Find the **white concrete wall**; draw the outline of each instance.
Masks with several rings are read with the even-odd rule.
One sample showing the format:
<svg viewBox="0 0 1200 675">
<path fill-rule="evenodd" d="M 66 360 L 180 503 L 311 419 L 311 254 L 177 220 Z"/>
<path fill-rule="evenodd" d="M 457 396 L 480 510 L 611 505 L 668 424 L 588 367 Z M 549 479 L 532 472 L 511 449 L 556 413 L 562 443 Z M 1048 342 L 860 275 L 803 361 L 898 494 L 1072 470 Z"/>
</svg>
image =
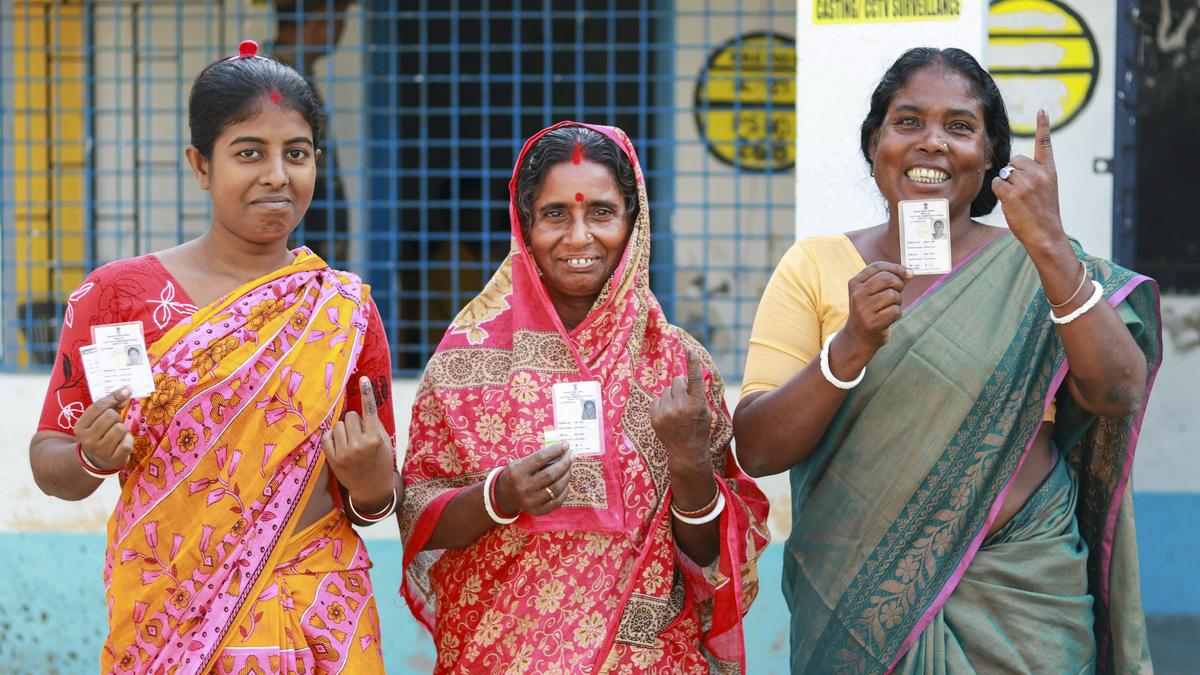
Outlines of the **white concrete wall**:
<svg viewBox="0 0 1200 675">
<path fill-rule="evenodd" d="M 886 219 L 886 206 L 875 185 L 859 149 L 859 127 L 868 110 L 870 96 L 880 77 L 905 49 L 915 46 L 958 47 L 980 58 L 985 48 L 985 2 L 963 2 L 957 20 L 832 24 L 814 23 L 813 0 L 801 0 L 797 5 L 796 39 L 800 48 L 797 63 L 797 119 L 804 122 L 797 125 L 796 205 L 795 228 L 797 238 L 853 230 L 878 224 Z"/>
</svg>

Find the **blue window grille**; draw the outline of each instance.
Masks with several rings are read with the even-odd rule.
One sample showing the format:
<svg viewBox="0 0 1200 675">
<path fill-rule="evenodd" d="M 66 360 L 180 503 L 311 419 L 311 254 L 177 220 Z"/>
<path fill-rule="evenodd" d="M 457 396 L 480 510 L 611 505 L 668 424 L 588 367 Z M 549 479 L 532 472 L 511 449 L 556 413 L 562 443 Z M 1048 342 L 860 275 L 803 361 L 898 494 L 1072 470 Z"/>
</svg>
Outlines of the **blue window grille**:
<svg viewBox="0 0 1200 675">
<path fill-rule="evenodd" d="M 87 271 L 110 260 L 161 250 L 205 230 L 210 208 L 185 162 L 187 87 L 205 63 L 233 52 L 241 38 L 257 39 L 265 52 L 291 62 L 316 85 L 331 119 L 316 196 L 294 239 L 369 280 L 387 327 L 398 374 L 418 374 L 451 318 L 483 285 L 509 249 L 507 182 L 523 139 L 553 122 L 568 119 L 621 126 L 631 135 L 646 170 L 654 232 L 652 285 L 671 319 L 708 345 L 727 377 L 739 378 L 754 310 L 772 268 L 792 240 L 794 211 L 791 167 L 794 103 L 793 2 L 653 2 L 649 0 L 363 1 L 97 1 L 5 0 L 0 6 L 0 310 L 4 320 L 2 366 L 6 370 L 44 370 L 52 360 L 65 301 Z"/>
</svg>

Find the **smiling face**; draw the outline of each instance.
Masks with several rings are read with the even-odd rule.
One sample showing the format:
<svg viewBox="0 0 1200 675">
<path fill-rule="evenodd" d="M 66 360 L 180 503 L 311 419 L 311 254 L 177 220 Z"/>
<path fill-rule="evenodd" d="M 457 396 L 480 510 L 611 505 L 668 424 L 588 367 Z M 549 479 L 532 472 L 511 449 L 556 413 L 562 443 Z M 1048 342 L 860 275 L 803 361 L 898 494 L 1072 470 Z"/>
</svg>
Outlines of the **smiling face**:
<svg viewBox="0 0 1200 675">
<path fill-rule="evenodd" d="M 957 72 L 933 66 L 914 71 L 905 85 L 897 90 L 889 105 L 881 126 L 875 131 L 871 146 L 872 165 L 878 187 L 887 200 L 893 216 L 897 213 L 896 204 L 900 200 L 948 198 L 952 218 L 969 217 L 971 203 L 979 192 L 985 173 L 992 165 L 983 109 L 969 81 Z"/>
<path fill-rule="evenodd" d="M 528 246 L 552 301 L 566 322 L 572 312 L 589 308 L 619 264 L 631 229 L 625 218 L 626 208 L 622 194 L 610 171 L 603 165 L 583 159 L 580 163 L 564 162 L 551 168 L 533 202 L 532 221 L 529 228 Z"/>
<path fill-rule="evenodd" d="M 212 228 L 215 234 L 231 235 L 236 239 L 258 246 L 283 244 L 298 224 L 311 202 L 316 178 L 316 154 L 311 127 L 300 113 L 266 100 L 257 114 L 246 120 L 224 128 L 214 143 L 210 157 L 204 158 L 194 146 L 188 148 L 187 154 L 201 188 L 210 191 L 212 205 Z"/>
</svg>

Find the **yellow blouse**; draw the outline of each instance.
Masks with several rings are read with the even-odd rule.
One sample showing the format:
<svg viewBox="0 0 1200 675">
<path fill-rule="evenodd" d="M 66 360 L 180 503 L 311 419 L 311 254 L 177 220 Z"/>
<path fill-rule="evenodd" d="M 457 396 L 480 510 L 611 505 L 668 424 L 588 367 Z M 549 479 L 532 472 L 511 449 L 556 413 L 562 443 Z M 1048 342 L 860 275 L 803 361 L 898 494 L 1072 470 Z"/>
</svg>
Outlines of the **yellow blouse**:
<svg viewBox="0 0 1200 675">
<path fill-rule="evenodd" d="M 741 395 L 772 390 L 782 385 L 818 356 L 825 336 L 844 327 L 848 317 L 848 281 L 867 265 L 851 241 L 844 234 L 806 238 L 797 242 L 790 248 L 774 271 L 758 307 L 750 339 Z M 1053 422 L 1056 410 L 1052 401 L 1043 419 Z"/>
</svg>

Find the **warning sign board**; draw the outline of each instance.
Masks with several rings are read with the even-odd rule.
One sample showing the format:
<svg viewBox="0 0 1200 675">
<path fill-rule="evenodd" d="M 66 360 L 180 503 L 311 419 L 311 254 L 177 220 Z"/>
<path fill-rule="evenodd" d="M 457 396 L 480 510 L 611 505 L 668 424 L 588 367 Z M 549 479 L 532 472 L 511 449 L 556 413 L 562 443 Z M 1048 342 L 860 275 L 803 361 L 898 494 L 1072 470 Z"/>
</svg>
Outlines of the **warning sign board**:
<svg viewBox="0 0 1200 675">
<path fill-rule="evenodd" d="M 876 23 L 945 20 L 959 19 L 962 0 L 813 0 L 813 24 Z"/>
<path fill-rule="evenodd" d="M 796 53 L 794 39 L 774 33 L 751 33 L 734 38 L 714 51 L 697 83 L 695 98 L 695 116 L 699 132 L 714 155 L 723 162 L 746 170 L 761 171 L 789 169 L 795 162 L 795 95 Z"/>
</svg>

